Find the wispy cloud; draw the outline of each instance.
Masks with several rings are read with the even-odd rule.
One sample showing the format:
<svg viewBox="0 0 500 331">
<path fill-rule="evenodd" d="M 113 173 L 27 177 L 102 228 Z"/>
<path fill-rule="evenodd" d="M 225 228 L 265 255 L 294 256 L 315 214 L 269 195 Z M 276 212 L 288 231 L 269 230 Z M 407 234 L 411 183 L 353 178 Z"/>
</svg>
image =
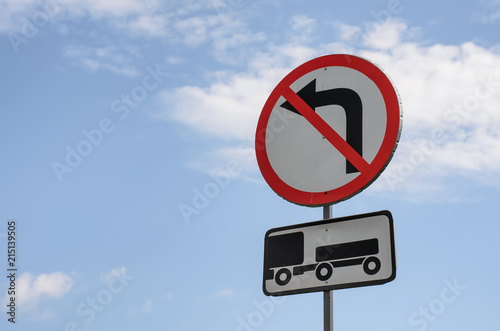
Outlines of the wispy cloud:
<svg viewBox="0 0 500 331">
<path fill-rule="evenodd" d="M 289 24 L 291 28 L 292 34 L 290 38 L 295 42 L 308 43 L 312 41 L 312 40 L 316 40 L 315 34 L 318 24 L 315 20 L 310 17 L 306 15 L 295 15 L 290 18 Z"/>
<path fill-rule="evenodd" d="M 33 25 L 33 17 L 44 17 L 43 29 L 51 29 L 63 36 L 78 34 L 79 38 L 84 37 L 81 32 L 83 25 L 107 26 L 106 35 L 98 39 L 94 33 L 87 35 L 90 39 L 88 43 L 64 47 L 64 56 L 74 59 L 74 63 L 94 72 L 105 70 L 121 75 L 132 76 L 138 74 L 130 55 L 124 47 L 117 49 L 114 38 L 126 38 L 132 41 L 140 39 L 147 41 L 160 38 L 163 43 L 183 47 L 187 46 L 192 49 L 201 47 L 217 61 L 237 65 L 246 57 L 246 47 L 262 42 L 266 37 L 264 33 L 251 31 L 248 27 L 246 21 L 241 19 L 239 6 L 235 6 L 233 2 L 196 1 L 187 0 L 180 2 L 164 2 L 157 0 L 133 0 L 117 1 L 49 0 L 41 3 L 37 1 L 25 0 L 18 1 L 4 0 L 0 14 L 0 34 L 7 34 L 12 47 L 17 54 L 41 29 L 40 23 Z M 97 40 L 107 40 L 106 44 L 95 46 Z M 296 24 L 307 24 L 298 19 Z M 222 11 L 223 7 L 231 10 Z"/>
<path fill-rule="evenodd" d="M 483 0 L 478 2 L 476 10 L 473 13 L 473 17 L 477 20 L 484 23 L 493 23 L 500 20 L 500 0 Z"/>
<path fill-rule="evenodd" d="M 132 64 L 130 53 L 126 50 L 119 50 L 114 46 L 107 46 L 94 48 L 87 46 L 80 45 L 78 46 L 69 46 L 64 49 L 63 55 L 67 58 L 73 60 L 76 65 L 81 66 L 90 71 L 95 72 L 101 70 L 107 70 L 117 74 L 128 76 L 135 76 L 139 75 L 139 71 Z"/>
<path fill-rule="evenodd" d="M 138 306 L 133 306 L 133 307 L 129 309 L 128 314 L 129 316 L 136 317 L 144 315 L 149 313 L 153 310 L 154 306 L 153 301 L 149 299 L 147 301 L 142 304 Z"/>
<path fill-rule="evenodd" d="M 220 17 L 216 15 L 208 15 L 206 16 L 200 16 L 190 17 L 177 21 L 174 26 L 177 31 L 181 34 L 182 38 L 182 42 L 188 45 L 192 46 L 196 46 L 205 43 L 209 40 L 209 32 L 216 26 L 220 24 Z"/>
<path fill-rule="evenodd" d="M 171 293 L 167 293 L 165 296 L 165 299 L 169 302 L 173 301 L 175 299 L 175 295 Z"/>
<path fill-rule="evenodd" d="M 109 283 L 110 280 L 126 275 L 128 272 L 128 271 L 125 267 L 121 266 L 123 267 L 115 268 L 113 269 L 108 272 L 101 274 L 101 280 L 105 283 Z"/>
<path fill-rule="evenodd" d="M 228 298 L 232 297 L 236 294 L 232 288 L 228 288 L 216 292 L 216 293 L 213 294 L 214 298 Z"/>
<path fill-rule="evenodd" d="M 164 37 L 172 27 L 171 18 L 176 17 L 185 21 L 186 29 L 192 26 L 196 29 L 207 25 L 204 23 L 197 24 L 195 17 L 187 18 L 185 16 L 193 15 L 198 11 L 204 9 L 214 9 L 209 1 L 200 1 L 196 4 L 189 0 L 185 0 L 181 4 L 173 2 L 167 3 L 157 0 L 111 0 L 107 1 L 89 0 L 48 0 L 43 2 L 32 0 L 3 0 L 0 15 L 0 33 L 11 32 L 19 32 L 26 23 L 35 14 L 48 16 L 55 21 L 62 20 L 67 21 L 77 19 L 86 18 L 93 22 L 104 22 L 112 28 L 126 32 L 130 36 L 155 37 Z"/>
<path fill-rule="evenodd" d="M 120 22 L 128 21 L 132 22 L 142 15 L 151 14 L 161 6 L 161 2 L 154 0 L 143 1 L 141 0 L 128 0 L 120 1 L 114 0 L 108 1 L 86 0 L 48 0 L 43 2 L 31 0 L 4 0 L 2 3 L 2 11 L 0 15 L 2 23 L 0 23 L 0 32 L 17 32 L 36 12 L 40 15 L 48 15 L 52 18 L 74 18 L 87 17 L 93 20 L 105 20 L 118 27 Z"/>
<path fill-rule="evenodd" d="M 34 13 L 38 7 L 38 1 L 34 0 L 22 0 L 18 1 L 14 0 L 5 0 L 1 2 L 2 8 L 0 12 L 0 33 L 11 32 L 18 32 L 24 23 L 23 18 L 25 18 L 29 15 Z"/>
</svg>

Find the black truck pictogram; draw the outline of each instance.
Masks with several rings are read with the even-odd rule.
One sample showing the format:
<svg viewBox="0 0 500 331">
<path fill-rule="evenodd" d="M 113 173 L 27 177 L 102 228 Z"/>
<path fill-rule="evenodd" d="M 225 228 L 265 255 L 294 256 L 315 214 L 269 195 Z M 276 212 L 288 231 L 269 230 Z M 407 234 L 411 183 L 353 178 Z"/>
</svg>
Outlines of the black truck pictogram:
<svg viewBox="0 0 500 331">
<path fill-rule="evenodd" d="M 326 281 L 332 277 L 334 268 L 362 265 L 364 272 L 368 275 L 374 275 L 381 269 L 381 263 L 378 257 L 373 256 L 379 254 L 379 248 L 378 239 L 375 238 L 350 242 L 337 243 L 316 247 L 314 256 L 317 263 L 308 264 L 304 264 L 304 232 L 294 232 L 286 234 L 266 237 L 267 253 L 265 257 L 264 276 L 265 280 L 275 280 L 276 284 L 283 286 L 289 283 L 293 276 L 301 275 L 307 272 L 314 271 L 318 280 L 322 281 Z"/>
</svg>

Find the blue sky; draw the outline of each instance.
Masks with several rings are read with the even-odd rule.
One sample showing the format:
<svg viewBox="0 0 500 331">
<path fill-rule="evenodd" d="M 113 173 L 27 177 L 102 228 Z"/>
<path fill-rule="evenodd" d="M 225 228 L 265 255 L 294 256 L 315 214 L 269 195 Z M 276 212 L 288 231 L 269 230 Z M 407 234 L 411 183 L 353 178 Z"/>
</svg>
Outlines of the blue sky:
<svg viewBox="0 0 500 331">
<path fill-rule="evenodd" d="M 497 235 L 500 231 L 496 207 L 500 197 L 500 36 L 500 2 L 496 0 L 471 2 L 390 0 L 386 1 L 272 1 L 225 0 L 141 1 L 2 0 L 0 18 L 0 96 L 1 214 L 0 237 L 2 273 L 7 274 L 7 223 L 17 221 L 17 325 L 8 322 L 5 312 L 0 320 L 1 330 L 304 330 L 322 330 L 322 292 L 273 298 L 261 292 L 264 234 L 272 228 L 322 219 L 322 210 L 290 204 L 274 193 L 261 176 L 252 146 L 259 113 L 272 90 L 285 75 L 305 61 L 326 54 L 347 53 L 364 57 L 380 65 L 396 84 L 405 109 L 400 145 L 386 171 L 366 191 L 334 206 L 334 217 L 389 210 L 394 216 L 398 270 L 395 281 L 384 285 L 334 291 L 334 323 L 337 330 L 383 329 L 396 331 L 493 329 L 497 324 L 498 294 Z M 6 310 L 8 280 L 0 278 L 0 301 Z"/>
</svg>

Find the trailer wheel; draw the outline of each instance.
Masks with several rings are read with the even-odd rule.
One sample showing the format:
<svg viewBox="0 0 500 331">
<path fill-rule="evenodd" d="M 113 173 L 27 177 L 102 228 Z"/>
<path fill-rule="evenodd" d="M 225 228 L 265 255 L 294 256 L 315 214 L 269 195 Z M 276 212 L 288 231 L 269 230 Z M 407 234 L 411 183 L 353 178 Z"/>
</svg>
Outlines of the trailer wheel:
<svg viewBox="0 0 500 331">
<path fill-rule="evenodd" d="M 333 273 L 333 268 L 331 264 L 329 263 L 323 263 L 319 265 L 316 270 L 316 277 L 319 279 L 317 280 L 325 281 L 329 279 Z"/>
<path fill-rule="evenodd" d="M 275 280 L 278 285 L 283 286 L 289 283 L 290 281 L 292 276 L 290 270 L 289 270 L 285 268 L 281 269 L 276 273 Z M 282 275 L 284 275 L 284 278 L 282 278 Z"/>
<path fill-rule="evenodd" d="M 381 268 L 381 264 L 380 260 L 376 257 L 372 256 L 373 257 L 369 257 L 363 261 L 363 269 L 365 273 L 369 275 L 373 275 L 377 273 L 380 269 Z"/>
</svg>

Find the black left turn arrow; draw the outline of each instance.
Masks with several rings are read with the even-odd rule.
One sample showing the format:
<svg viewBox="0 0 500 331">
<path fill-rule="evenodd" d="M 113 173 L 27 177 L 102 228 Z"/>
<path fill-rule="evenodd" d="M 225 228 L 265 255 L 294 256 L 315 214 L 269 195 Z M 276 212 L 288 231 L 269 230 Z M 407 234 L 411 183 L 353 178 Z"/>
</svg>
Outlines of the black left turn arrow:
<svg viewBox="0 0 500 331">
<path fill-rule="evenodd" d="M 338 88 L 321 91 L 316 91 L 316 79 L 314 79 L 299 91 L 296 93 L 300 98 L 315 111 L 315 108 L 330 105 L 339 105 L 344 109 L 346 116 L 346 142 L 362 157 L 362 121 L 362 102 L 357 92 L 347 88 Z M 348 160 L 346 160 L 346 173 L 353 173 L 360 171 Z M 287 101 L 280 105 L 280 106 L 302 116 L 303 115 Z"/>
</svg>

